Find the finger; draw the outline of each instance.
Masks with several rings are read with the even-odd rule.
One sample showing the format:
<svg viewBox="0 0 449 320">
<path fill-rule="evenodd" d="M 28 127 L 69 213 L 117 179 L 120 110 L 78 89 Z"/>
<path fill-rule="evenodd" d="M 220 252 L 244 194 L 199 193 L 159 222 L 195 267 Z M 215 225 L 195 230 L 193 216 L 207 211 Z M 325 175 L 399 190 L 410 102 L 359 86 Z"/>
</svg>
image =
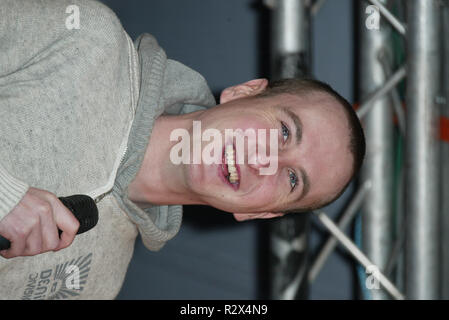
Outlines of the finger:
<svg viewBox="0 0 449 320">
<path fill-rule="evenodd" d="M 55 251 L 68 247 L 73 241 L 79 228 L 80 223 L 74 216 L 71 211 L 64 206 L 58 199 L 55 204 L 55 209 L 57 214 L 55 214 L 55 221 L 57 226 L 62 232 L 59 244 Z"/>
<path fill-rule="evenodd" d="M 7 253 L 7 250 L 0 250 L 0 256 L 5 257 L 3 258 L 8 258 L 6 257 Z"/>
<path fill-rule="evenodd" d="M 40 253 L 42 253 L 42 231 L 41 227 L 40 222 L 36 224 L 32 230 L 26 240 L 26 246 L 24 252 L 20 255 L 29 256 L 36 255 Z"/>
<path fill-rule="evenodd" d="M 19 256 L 23 253 L 25 249 L 26 243 L 24 240 L 20 241 L 21 240 L 16 240 L 11 236 L 4 235 L 4 237 L 10 241 L 10 245 L 9 249 L 3 250 L 0 251 L 0 255 L 7 259 L 13 258 Z"/>
<path fill-rule="evenodd" d="M 71 233 L 66 232 L 62 232 L 60 236 L 60 239 L 58 247 L 53 251 L 58 251 L 62 249 L 64 249 L 71 245 L 73 242 L 75 237 L 76 236 Z"/>
<path fill-rule="evenodd" d="M 26 241 L 31 230 L 24 227 L 24 221 L 20 217 L 16 216 L 10 219 L 9 224 L 16 226 L 22 226 L 18 228 L 6 228 L 2 230 L 2 235 L 3 233 L 5 238 L 9 239 L 11 244 L 9 249 L 4 251 L 4 258 L 11 258 L 19 256 L 23 254 L 26 248 Z"/>
<path fill-rule="evenodd" d="M 55 250 L 58 246 L 60 241 L 58 230 L 55 220 L 54 221 L 53 210 L 52 212 L 48 212 L 41 214 L 41 223 L 42 245 L 42 252 L 46 252 Z"/>
<path fill-rule="evenodd" d="M 11 243 L 11 240 L 12 238 L 10 233 L 8 233 L 6 228 L 3 224 L 3 222 L 1 222 L 0 225 L 0 236 L 6 239 Z M 4 250 L 0 250 L 0 256 L 4 256 L 8 249 L 2 249 Z"/>
<path fill-rule="evenodd" d="M 5 232 L 0 231 L 0 235 L 5 238 L 9 240 L 10 241 L 10 245 L 9 249 L 0 250 L 0 256 L 1 256 L 8 259 L 12 257 L 10 251 L 12 243 L 11 238 L 12 240 L 12 237 L 5 234 Z"/>
</svg>

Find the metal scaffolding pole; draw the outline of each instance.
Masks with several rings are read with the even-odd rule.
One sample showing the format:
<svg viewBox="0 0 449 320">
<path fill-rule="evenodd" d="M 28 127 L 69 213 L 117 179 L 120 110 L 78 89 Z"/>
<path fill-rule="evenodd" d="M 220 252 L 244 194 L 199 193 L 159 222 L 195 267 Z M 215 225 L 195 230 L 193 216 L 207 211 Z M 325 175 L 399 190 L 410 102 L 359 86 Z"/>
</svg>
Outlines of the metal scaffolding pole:
<svg viewBox="0 0 449 320">
<path fill-rule="evenodd" d="M 374 105 L 374 104 L 379 98 L 383 97 L 393 89 L 406 75 L 406 70 L 404 66 L 399 69 L 379 88 L 369 95 L 369 96 L 365 98 L 366 100 L 362 103 L 357 111 L 357 114 L 360 119 L 362 119 Z"/>
<path fill-rule="evenodd" d="M 445 249 L 445 245 L 449 243 L 449 197 L 445 196 L 449 194 L 449 145 L 447 141 L 443 141 L 441 144 L 441 164 L 442 176 L 443 178 L 441 182 L 442 194 L 441 200 L 442 202 L 442 225 L 443 229 L 441 233 L 442 255 L 442 270 L 449 270 L 449 250 Z M 444 54 L 443 61 L 444 59 L 443 77 L 442 81 L 444 85 L 445 91 L 442 92 L 445 96 L 444 106 L 442 108 L 442 116 L 448 119 L 449 115 L 449 40 L 447 36 L 443 40 L 444 50 Z M 443 19 L 442 33 L 446 35 L 449 33 L 449 1 L 446 0 L 444 10 L 442 11 Z M 441 272 L 442 282 L 443 285 L 442 290 L 442 299 L 449 299 L 449 272 Z"/>
<path fill-rule="evenodd" d="M 308 214 L 296 214 L 283 217 L 270 223 L 270 299 L 302 299 L 307 298 L 307 278 L 308 260 L 307 251 L 310 226 L 310 218 Z M 284 78 L 297 78 L 309 75 L 310 57 L 310 9 L 308 0 L 272 0 L 265 3 L 271 10 L 271 72 L 273 80 Z"/>
<path fill-rule="evenodd" d="M 338 223 L 338 228 L 341 230 L 345 230 L 348 225 L 352 220 L 358 211 L 363 202 L 367 192 L 371 187 L 371 181 L 365 181 L 362 185 L 357 191 L 351 200 L 347 208 L 340 219 Z M 311 266 L 309 271 L 308 278 L 309 283 L 312 283 L 316 278 L 327 260 L 329 256 L 336 247 L 338 243 L 338 239 L 332 236 L 331 235 L 318 254 Z"/>
<path fill-rule="evenodd" d="M 387 291 L 392 297 L 398 300 L 404 300 L 404 296 L 394 285 L 378 268 L 359 248 L 344 234 L 324 212 L 320 212 L 316 211 L 315 214 L 321 222 L 331 233 L 349 252 L 361 264 L 367 269 L 376 270 L 372 275 Z"/>
<path fill-rule="evenodd" d="M 384 6 L 385 0 L 369 0 L 372 4 L 376 6 L 382 14 L 382 16 L 386 18 L 389 22 L 401 35 L 405 35 L 406 33 L 406 27 Z"/>
<path fill-rule="evenodd" d="M 365 161 L 361 172 L 363 181 L 370 180 L 373 185 L 368 192 L 361 210 L 362 214 L 362 242 L 363 250 L 371 261 L 375 263 L 381 271 L 385 267 L 389 257 L 393 241 L 393 209 L 394 145 L 393 108 L 392 101 L 388 95 L 383 95 L 374 102 L 372 107 L 363 119 L 367 149 Z M 390 43 L 392 30 L 389 24 L 381 18 L 379 30 L 373 30 L 365 27 L 366 15 L 366 9 L 370 4 L 366 1 L 361 1 L 360 5 L 358 27 L 360 31 L 359 61 L 360 79 L 359 95 L 364 99 L 382 86 L 388 80 L 382 65 L 378 58 L 381 54 L 391 67 L 392 54 Z M 385 299 L 389 297 L 383 290 L 371 290 L 373 299 Z M 387 5 L 387 0 L 381 2 Z"/>
<path fill-rule="evenodd" d="M 449 41 L 441 36 L 449 33 L 449 0 L 410 0 L 404 3 L 407 7 L 407 71 L 408 75 L 406 103 L 407 107 L 406 122 L 404 126 L 397 92 L 392 91 L 393 105 L 399 118 L 402 133 L 406 132 L 404 202 L 406 215 L 403 227 L 406 231 L 405 238 L 405 290 L 408 299 L 428 299 L 449 298 L 449 277 L 445 271 L 449 265 L 449 251 L 443 249 L 448 240 L 449 220 L 448 216 L 449 202 L 445 196 L 449 187 L 449 166 L 446 162 L 449 156 L 449 148 L 446 141 L 440 142 L 440 124 L 447 127 L 449 112 Z M 405 67 L 401 68 L 392 75 L 389 47 L 383 46 L 387 41 L 386 29 L 370 35 L 361 23 L 360 94 L 366 101 L 358 111 L 359 117 L 364 117 L 365 132 L 367 137 L 367 157 L 362 173 L 364 181 L 372 180 L 373 186 L 363 211 L 365 225 L 363 244 L 369 256 L 371 250 L 381 260 L 372 262 L 323 214 L 319 215 L 320 220 L 343 245 L 365 266 L 375 263 L 381 271 L 385 267 L 392 244 L 391 215 L 387 214 L 391 207 L 391 200 L 385 190 L 392 194 L 389 171 L 392 164 L 385 159 L 394 152 L 384 150 L 392 141 L 389 133 L 392 107 L 385 107 L 390 104 L 385 96 L 405 75 Z M 401 34 L 405 33 L 405 27 L 388 12 L 388 0 L 368 0 L 372 3 L 382 6 L 381 11 Z M 379 279 L 390 294 L 397 298 L 404 298 L 381 272 Z M 392 270 L 401 242 L 399 238 L 387 270 L 387 275 Z M 376 205 L 383 209 L 369 217 L 367 212 Z M 363 1 L 359 17 L 363 17 L 367 2 Z M 318 271 L 323 259 L 317 259 L 314 265 Z M 330 246 L 323 251 L 323 257 L 333 250 Z M 383 294 L 376 292 L 377 298 L 385 298 Z M 373 220 L 379 227 L 371 228 Z M 441 91 L 446 97 L 438 96 Z M 440 112 L 445 117 L 440 120 Z M 444 83 L 444 90 L 439 84 Z"/>
<path fill-rule="evenodd" d="M 439 231 L 438 227 L 439 207 L 439 107 L 436 101 L 439 89 L 441 62 L 439 23 L 439 0 L 407 0 L 407 27 L 408 74 L 406 103 L 407 109 L 407 125 L 405 158 L 406 164 L 406 200 L 407 226 L 405 259 L 406 263 L 405 277 L 406 295 L 408 299 L 439 299 Z"/>
<path fill-rule="evenodd" d="M 311 58 L 310 49 L 310 9 L 308 5 L 309 0 L 271 0 L 271 53 L 271 73 L 273 79 L 290 78 L 296 78 L 310 75 Z"/>
</svg>

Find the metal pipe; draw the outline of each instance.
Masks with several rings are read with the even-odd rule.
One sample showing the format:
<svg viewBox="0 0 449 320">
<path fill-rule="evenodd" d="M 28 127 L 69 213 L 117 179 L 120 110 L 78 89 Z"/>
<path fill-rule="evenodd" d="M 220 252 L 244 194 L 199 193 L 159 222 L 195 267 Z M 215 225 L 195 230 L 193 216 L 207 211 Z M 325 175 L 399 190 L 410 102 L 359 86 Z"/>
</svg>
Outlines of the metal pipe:
<svg viewBox="0 0 449 320">
<path fill-rule="evenodd" d="M 358 261 L 367 269 L 372 269 L 373 265 L 377 271 L 372 273 L 372 276 L 378 280 L 380 284 L 384 287 L 387 292 L 391 294 L 394 298 L 400 300 L 404 300 L 404 296 L 388 279 L 374 264 L 363 252 L 359 250 L 357 246 L 339 229 L 327 215 L 322 212 L 315 212 L 316 215 L 321 222 L 338 240 L 350 253 Z"/>
<path fill-rule="evenodd" d="M 372 4 L 379 8 L 379 10 L 381 13 L 400 34 L 405 35 L 406 33 L 406 29 L 405 25 L 396 18 L 379 0 L 369 0 Z"/>
<path fill-rule="evenodd" d="M 272 22 L 272 54 L 271 69 L 273 78 L 293 78 L 302 77 L 310 74 L 311 59 L 310 50 L 310 9 L 308 5 L 309 0 L 278 0 L 272 7 L 272 12 L 271 16 Z"/>
<path fill-rule="evenodd" d="M 367 192 L 371 187 L 371 181 L 365 181 L 353 197 L 349 205 L 346 210 L 343 214 L 338 224 L 338 229 L 339 227 L 343 231 L 352 220 L 358 211 L 364 199 Z M 338 242 L 336 238 L 331 235 L 321 250 L 314 261 L 309 271 L 308 280 L 311 284 L 316 278 L 326 261 L 329 256 L 335 248 L 337 246 Z"/>
<path fill-rule="evenodd" d="M 438 227 L 439 207 L 439 187 L 440 183 L 439 164 L 439 108 L 436 101 L 439 89 L 441 66 L 440 60 L 441 56 L 440 49 L 441 40 L 439 31 L 440 21 L 438 0 L 408 0 L 408 26 L 407 45 L 408 55 L 407 64 L 408 74 L 406 103 L 407 107 L 407 126 L 405 160 L 406 164 L 406 203 L 407 221 L 406 250 L 405 254 L 406 268 L 405 276 L 406 296 L 411 299 L 439 299 L 439 231 Z"/>
<path fill-rule="evenodd" d="M 445 96 L 445 104 L 442 108 L 442 116 L 449 119 L 449 41 L 448 37 L 444 37 L 443 43 L 444 47 L 444 54 L 443 61 L 444 59 L 443 77 L 442 81 L 445 89 L 443 93 Z M 443 177 L 441 181 L 441 195 L 449 195 L 449 145 L 447 141 L 441 141 L 441 176 Z M 443 229 L 441 233 L 441 247 L 444 248 L 449 242 L 449 197 L 445 196 L 441 196 L 442 206 L 442 222 L 441 224 Z M 446 35 L 449 33 L 449 1 L 446 0 L 446 5 L 443 9 L 442 13 L 443 17 L 442 33 Z M 449 272 L 441 272 L 442 276 L 442 299 L 449 299 Z M 442 270 L 449 270 L 449 250 L 442 250 Z"/>
<path fill-rule="evenodd" d="M 398 92 L 397 87 L 393 87 L 390 94 L 395 113 L 397 117 L 400 130 L 401 134 L 405 136 L 406 125 L 405 124 L 405 113 L 402 107 L 401 100 Z M 389 60 L 385 52 L 382 50 L 379 54 L 378 58 L 381 64 L 386 78 L 390 78 L 392 73 L 391 71 L 391 67 L 388 60 Z"/>
<path fill-rule="evenodd" d="M 404 225 L 402 225 L 398 233 L 398 235 L 387 263 L 384 269 L 384 272 L 386 276 L 390 277 L 392 274 L 392 272 L 396 265 L 398 261 L 404 243 L 406 231 L 405 222 L 407 221 L 404 221 Z"/>
<path fill-rule="evenodd" d="M 287 215 L 281 219 L 273 220 L 270 224 L 270 299 L 307 299 L 308 285 L 307 277 L 308 265 L 308 256 L 307 251 L 310 226 L 310 218 L 308 214 L 298 214 L 294 215 Z M 310 11 L 309 0 L 278 0 L 266 2 L 271 10 L 272 37 L 271 42 L 271 70 L 272 80 L 283 78 L 297 78 L 310 75 Z"/>
<path fill-rule="evenodd" d="M 393 108 L 390 97 L 386 93 L 393 88 L 396 83 L 406 75 L 403 67 L 388 81 L 382 66 L 378 59 L 380 53 L 384 54 L 384 58 L 389 59 L 387 64 L 391 65 L 392 51 L 389 40 L 393 29 L 382 19 L 379 30 L 371 30 L 365 27 L 365 13 L 367 2 L 363 1 L 359 12 L 360 40 L 359 56 L 360 84 L 359 93 L 362 98 L 369 96 L 364 108 L 371 104 L 371 109 L 366 114 L 363 119 L 367 147 L 365 161 L 361 171 L 362 181 L 368 180 L 372 181 L 372 187 L 368 192 L 361 210 L 362 214 L 362 248 L 367 255 L 382 271 L 388 260 L 393 242 L 393 226 L 394 144 Z M 387 299 L 388 295 L 382 290 L 371 290 L 373 299 Z M 359 109 L 361 115 L 364 109 Z"/>
<path fill-rule="evenodd" d="M 363 118 L 373 107 L 376 100 L 384 96 L 389 93 L 389 91 L 393 89 L 401 80 L 405 78 L 406 74 L 406 69 L 404 65 L 394 73 L 382 86 L 366 97 L 364 102 L 360 106 L 357 111 L 358 118 Z"/>
<path fill-rule="evenodd" d="M 403 237 L 404 241 L 400 250 L 397 258 L 393 257 L 394 252 L 393 251 L 389 259 L 396 259 L 395 264 L 395 270 L 394 274 L 396 287 L 397 286 L 401 291 L 405 291 L 404 279 L 405 269 L 405 248 L 404 250 L 405 243 L 406 225 L 405 202 L 404 190 L 405 186 L 405 172 L 403 156 L 402 157 L 402 168 L 399 173 L 399 183 L 397 195 L 396 210 L 397 214 L 396 221 L 396 230 L 397 240 L 399 237 Z"/>
</svg>

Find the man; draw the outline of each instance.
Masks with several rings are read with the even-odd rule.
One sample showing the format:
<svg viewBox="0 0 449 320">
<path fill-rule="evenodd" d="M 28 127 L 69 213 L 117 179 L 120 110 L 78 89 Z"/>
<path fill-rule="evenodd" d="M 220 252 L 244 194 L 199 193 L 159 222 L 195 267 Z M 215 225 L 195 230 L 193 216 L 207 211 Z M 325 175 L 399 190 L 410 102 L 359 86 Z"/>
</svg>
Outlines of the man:
<svg viewBox="0 0 449 320">
<path fill-rule="evenodd" d="M 152 36 L 144 34 L 133 43 L 112 11 L 95 1 L 0 0 L 2 55 L 0 59 L 0 182 L 0 234 L 11 241 L 11 248 L 0 252 L 0 297 L 9 299 L 114 298 L 120 290 L 133 250 L 138 232 L 147 248 L 157 250 L 178 233 L 181 223 L 183 204 L 206 204 L 234 214 L 237 220 L 280 216 L 287 212 L 299 212 L 323 206 L 341 194 L 359 168 L 364 154 L 363 131 L 351 107 L 329 87 L 316 81 L 287 80 L 269 85 L 266 79 L 257 79 L 223 90 L 217 107 L 207 84 L 199 74 L 177 62 L 167 58 Z M 74 238 L 79 224 L 56 197 L 85 193 L 98 200 L 99 222 L 95 228 Z M 175 150 L 180 142 L 174 132 L 188 133 L 190 148 L 181 156 L 194 159 L 197 149 L 203 155 L 208 145 L 197 137 L 199 124 L 201 134 L 215 131 L 222 146 L 219 150 L 222 162 L 194 161 L 178 163 Z M 263 143 L 247 144 L 241 150 L 234 145 L 237 136 L 227 140 L 226 131 L 275 132 Z M 267 162 L 262 159 L 262 149 L 277 155 Z M 72 28 L 69 19 L 79 17 L 79 28 Z M 260 173 L 272 165 L 277 169 L 269 174 Z M 57 229 L 63 230 L 59 239 Z"/>
<path fill-rule="evenodd" d="M 144 162 L 136 178 L 130 185 L 130 199 L 137 203 L 168 204 L 198 204 L 211 205 L 224 211 L 233 212 L 235 217 L 240 220 L 251 218 L 267 218 L 281 215 L 287 211 L 305 211 L 321 207 L 340 195 L 360 165 L 360 156 L 351 152 L 351 144 L 355 149 L 364 148 L 355 144 L 363 142 L 362 132 L 352 110 L 342 107 L 342 98 L 337 98 L 330 88 L 315 81 L 307 80 L 286 80 L 275 83 L 276 88 L 267 88 L 268 81 L 264 79 L 257 79 L 223 90 L 218 107 L 187 114 L 181 117 L 163 116 L 157 121 Z M 276 174 L 262 175 L 258 172 L 261 167 L 268 167 L 269 163 L 261 163 L 258 153 L 249 151 L 249 143 L 243 151 L 249 160 L 239 167 L 238 188 L 234 188 L 220 177 L 221 164 L 187 164 L 179 165 L 167 160 L 175 143 L 164 143 L 170 140 L 170 133 L 179 128 L 186 128 L 194 136 L 193 124 L 196 120 L 201 122 L 201 128 L 204 132 L 210 128 L 218 129 L 224 138 L 226 130 L 262 130 L 279 129 L 279 153 L 277 157 L 278 166 Z M 160 150 L 157 154 L 151 154 L 154 149 Z M 360 130 L 352 134 L 351 130 Z M 251 163 L 251 157 L 256 158 Z"/>
</svg>

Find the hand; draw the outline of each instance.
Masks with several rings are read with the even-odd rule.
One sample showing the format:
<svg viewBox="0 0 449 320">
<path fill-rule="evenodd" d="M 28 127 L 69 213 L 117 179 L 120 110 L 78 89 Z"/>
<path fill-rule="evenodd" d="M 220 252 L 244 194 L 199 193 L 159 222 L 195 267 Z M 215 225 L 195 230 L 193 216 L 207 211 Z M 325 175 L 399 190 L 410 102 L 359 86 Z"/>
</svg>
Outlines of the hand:
<svg viewBox="0 0 449 320">
<path fill-rule="evenodd" d="M 0 234 L 11 242 L 11 247 L 7 250 L 0 251 L 0 255 L 6 258 L 11 258 L 21 256 L 31 256 L 50 251 L 57 251 L 67 247 L 72 243 L 79 228 L 79 222 L 74 216 L 69 209 L 65 207 L 59 199 L 53 194 L 47 191 L 30 187 L 25 195 L 12 211 L 7 214 L 0 222 Z M 59 238 L 58 229 L 63 232 Z"/>
</svg>

